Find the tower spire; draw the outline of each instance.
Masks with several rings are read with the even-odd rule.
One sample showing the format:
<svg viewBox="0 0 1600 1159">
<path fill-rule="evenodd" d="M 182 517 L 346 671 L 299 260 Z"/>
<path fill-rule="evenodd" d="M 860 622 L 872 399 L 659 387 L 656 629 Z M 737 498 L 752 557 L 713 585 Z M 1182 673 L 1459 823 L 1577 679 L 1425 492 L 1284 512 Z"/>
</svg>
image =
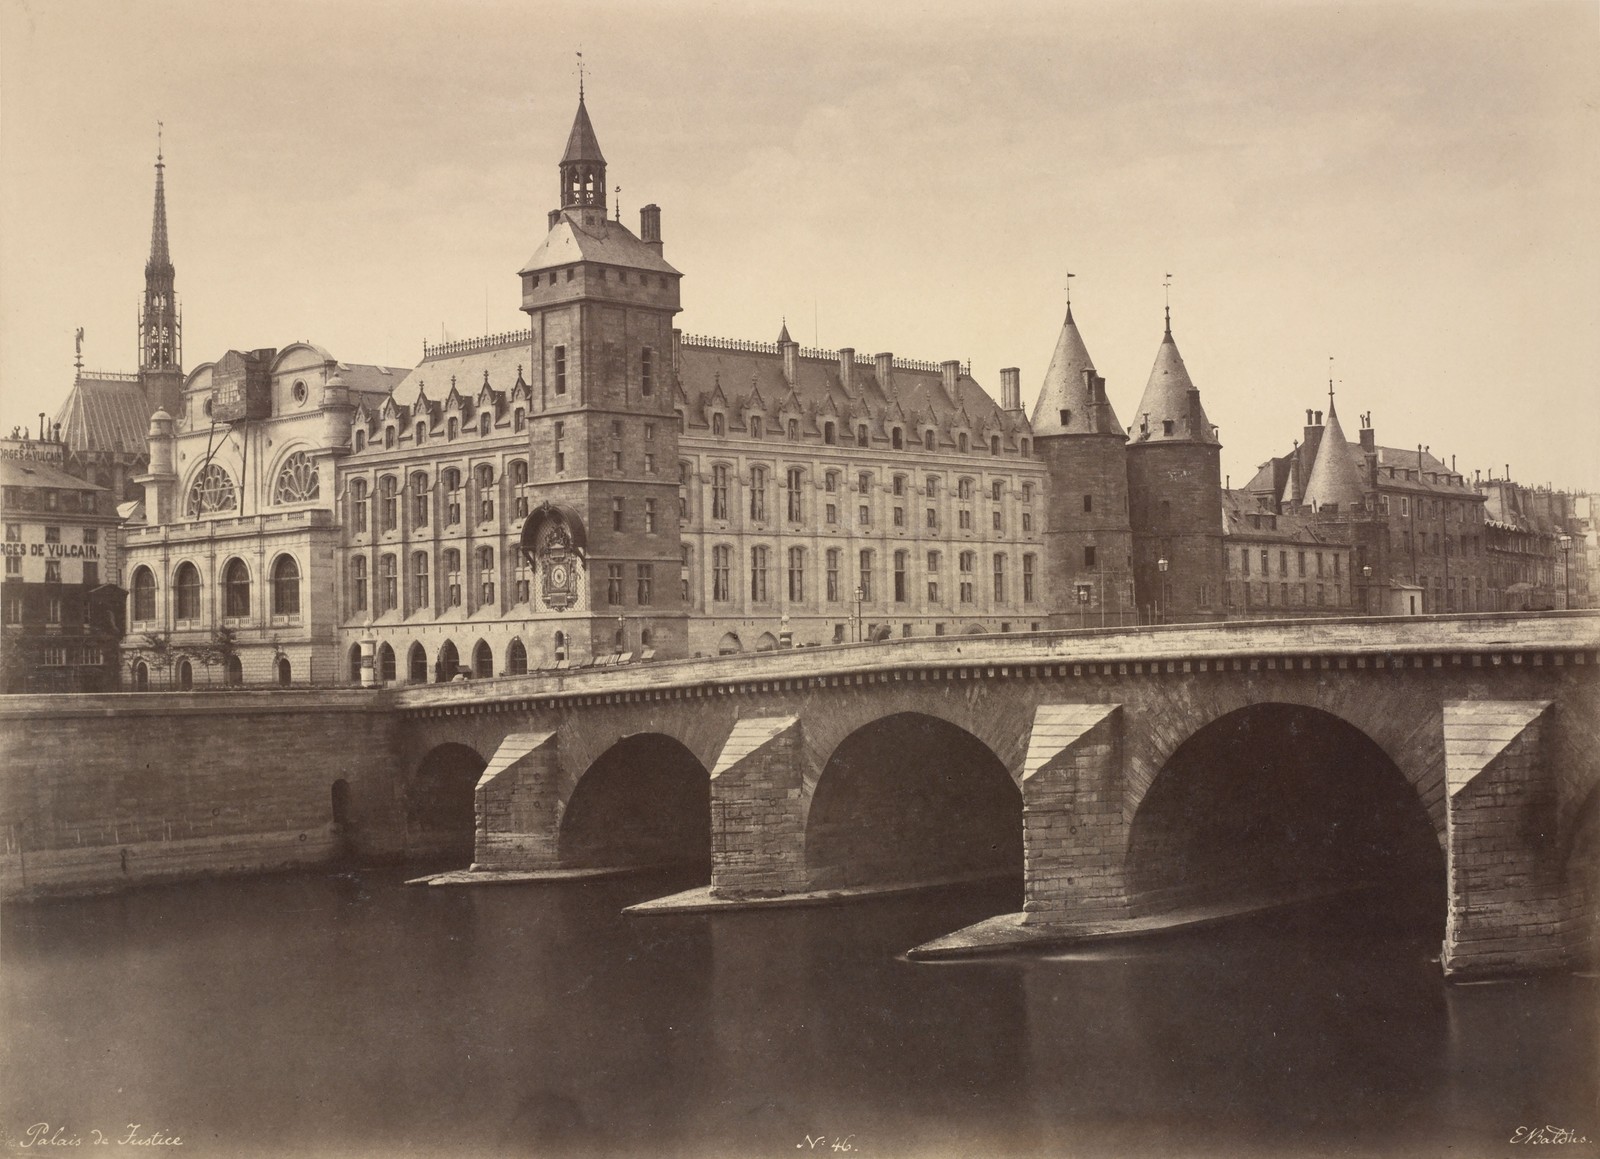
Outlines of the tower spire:
<svg viewBox="0 0 1600 1159">
<path fill-rule="evenodd" d="M 1170 290 L 1172 275 L 1168 272 L 1163 283 L 1164 289 L 1165 338 L 1171 339 L 1170 311 Z"/>
<path fill-rule="evenodd" d="M 561 184 L 561 210 L 597 209 L 602 220 L 606 214 L 606 164 L 588 114 L 580 80 L 580 99 L 565 151 L 559 165 Z"/>
<path fill-rule="evenodd" d="M 153 273 L 171 268 L 168 240 L 168 230 L 164 189 L 164 155 L 162 141 L 163 122 L 158 121 L 158 153 L 155 165 L 156 175 L 150 256 L 146 268 L 147 277 Z"/>
</svg>

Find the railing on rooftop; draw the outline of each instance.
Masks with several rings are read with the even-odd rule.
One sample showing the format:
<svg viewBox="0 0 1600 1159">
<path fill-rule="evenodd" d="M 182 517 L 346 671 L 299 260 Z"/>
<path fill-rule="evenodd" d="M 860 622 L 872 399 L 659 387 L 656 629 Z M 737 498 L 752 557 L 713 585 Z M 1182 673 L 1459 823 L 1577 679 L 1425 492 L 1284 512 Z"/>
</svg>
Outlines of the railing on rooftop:
<svg viewBox="0 0 1600 1159">
<path fill-rule="evenodd" d="M 478 352 L 514 344 L 531 341 L 531 331 L 518 329 L 479 337 L 448 341 L 432 344 L 423 340 L 423 360 L 427 359 Z"/>
<path fill-rule="evenodd" d="M 684 334 L 679 337 L 682 346 L 753 353 L 778 354 L 780 350 L 777 343 L 689 334 Z M 942 372 L 942 364 L 934 361 L 905 358 L 897 356 L 893 358 L 894 369 L 938 373 Z M 800 347 L 799 357 L 819 361 L 838 362 L 840 351 L 809 347 Z M 855 355 L 855 363 L 867 367 L 875 367 L 876 359 L 872 354 L 858 351 Z M 971 377 L 970 358 L 962 366 L 962 373 Z"/>
<path fill-rule="evenodd" d="M 102 381 L 131 382 L 139 382 L 140 376 L 136 373 L 112 372 L 80 369 L 76 372 L 75 380 L 82 380 L 86 379 Z"/>
</svg>

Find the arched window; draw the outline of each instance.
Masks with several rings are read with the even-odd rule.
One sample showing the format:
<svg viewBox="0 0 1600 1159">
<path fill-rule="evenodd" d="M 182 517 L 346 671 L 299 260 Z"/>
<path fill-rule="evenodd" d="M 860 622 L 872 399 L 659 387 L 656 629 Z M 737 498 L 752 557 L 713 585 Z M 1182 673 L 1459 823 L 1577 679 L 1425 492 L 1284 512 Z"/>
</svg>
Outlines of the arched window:
<svg viewBox="0 0 1600 1159">
<path fill-rule="evenodd" d="M 903 430 L 898 426 L 891 429 L 891 444 L 892 448 L 898 450 L 904 448 Z"/>
<path fill-rule="evenodd" d="M 156 615 L 156 582 L 152 571 L 147 567 L 140 566 L 134 573 L 132 581 L 132 620 L 140 622 L 153 621 Z"/>
<path fill-rule="evenodd" d="M 413 512 L 413 526 L 419 528 L 428 527 L 430 515 L 430 496 L 431 490 L 426 472 L 417 471 L 411 475 L 408 484 L 412 496 Z"/>
<path fill-rule="evenodd" d="M 251 583 L 248 568 L 244 561 L 235 557 L 226 564 L 223 575 L 224 591 L 224 615 L 231 618 L 247 617 L 250 613 Z"/>
<path fill-rule="evenodd" d="M 359 612 L 366 611 L 368 607 L 368 561 L 364 555 L 356 555 L 351 558 L 351 606 L 353 611 Z"/>
<path fill-rule="evenodd" d="M 492 464 L 485 463 L 478 466 L 475 472 L 480 505 L 479 518 L 480 522 L 491 522 L 494 518 L 494 469 Z"/>
<path fill-rule="evenodd" d="M 175 610 L 175 618 L 179 621 L 194 621 L 200 619 L 200 602 L 201 582 L 198 570 L 193 563 L 184 562 L 178 568 L 174 578 Z"/>
<path fill-rule="evenodd" d="M 454 440 L 457 436 L 459 432 L 459 423 L 457 418 L 451 417 L 447 422 L 447 439 Z"/>
<path fill-rule="evenodd" d="M 214 463 L 207 465 L 196 477 L 190 489 L 185 510 L 190 517 L 221 511 L 235 510 L 237 506 L 237 494 L 233 480 L 221 466 Z"/>
<path fill-rule="evenodd" d="M 292 668 L 289 659 L 285 656 L 280 656 L 277 661 L 276 670 L 277 683 L 283 687 L 289 687 L 292 681 Z"/>
<path fill-rule="evenodd" d="M 408 655 L 408 680 L 412 683 L 426 683 L 428 679 L 428 663 L 426 651 L 420 643 L 413 643 Z"/>
<path fill-rule="evenodd" d="M 414 608 L 420 609 L 427 608 L 430 602 L 429 595 L 431 591 L 429 557 L 428 551 L 416 551 L 412 558 L 413 591 L 411 603 Z"/>
<path fill-rule="evenodd" d="M 355 451 L 359 452 L 365 449 L 366 443 L 366 432 L 362 430 L 356 430 L 354 434 L 354 447 Z"/>
<path fill-rule="evenodd" d="M 567 643 L 565 633 L 559 630 L 554 633 L 553 640 L 553 652 L 555 659 L 559 662 L 567 659 Z"/>
<path fill-rule="evenodd" d="M 492 425 L 492 415 L 486 411 L 480 415 L 479 422 L 479 430 L 480 436 L 487 436 L 490 434 Z"/>
<path fill-rule="evenodd" d="M 1001 441 L 999 435 L 992 435 L 990 441 L 990 451 L 991 455 L 999 455 Z"/>
<path fill-rule="evenodd" d="M 754 439 L 759 439 L 763 437 L 763 420 L 758 414 L 749 418 L 748 428 L 750 437 Z"/>
<path fill-rule="evenodd" d="M 786 429 L 787 437 L 790 441 L 799 441 L 800 436 L 800 432 L 798 420 L 792 418 L 787 421 Z"/>
<path fill-rule="evenodd" d="M 386 532 L 396 530 L 398 523 L 398 496 L 399 486 L 397 478 L 391 474 L 380 478 L 379 485 L 381 503 L 380 516 L 381 520 L 380 529 Z"/>
<path fill-rule="evenodd" d="M 823 437 L 825 445 L 836 445 L 837 441 L 836 424 L 830 420 L 823 423 Z"/>
<path fill-rule="evenodd" d="M 348 659 L 349 680 L 353 683 L 360 683 L 362 675 L 362 654 L 360 644 L 352 644 L 349 650 Z"/>
<path fill-rule="evenodd" d="M 453 641 L 447 640 L 440 649 L 436 663 L 436 678 L 438 682 L 447 682 L 453 679 L 457 674 L 460 666 L 458 653 Z"/>
<path fill-rule="evenodd" d="M 236 654 L 230 654 L 224 659 L 224 682 L 231 686 L 243 685 L 243 672 L 241 658 Z"/>
<path fill-rule="evenodd" d="M 516 486 L 525 486 L 528 482 L 528 466 L 526 460 L 512 460 L 509 466 L 512 484 Z"/>
<path fill-rule="evenodd" d="M 477 563 L 480 588 L 479 604 L 490 605 L 495 602 L 495 570 L 494 549 L 489 546 L 481 546 L 477 552 Z"/>
<path fill-rule="evenodd" d="M 396 444 L 396 428 L 392 425 L 385 426 L 384 437 L 384 445 L 386 449 L 393 449 Z"/>
<path fill-rule="evenodd" d="M 385 683 L 393 683 L 396 678 L 396 657 L 393 649 L 388 643 L 384 643 L 378 648 L 377 661 L 378 674 L 381 681 Z"/>
<path fill-rule="evenodd" d="M 489 644 L 485 641 L 480 640 L 473 650 L 473 675 L 480 678 L 488 678 L 494 676 L 493 657 L 492 650 Z"/>
<path fill-rule="evenodd" d="M 507 649 L 507 672 L 512 675 L 520 675 L 527 673 L 527 656 L 525 647 L 520 640 L 513 640 Z"/>
<path fill-rule="evenodd" d="M 425 421 L 419 421 L 414 428 L 414 443 L 419 446 L 423 445 L 427 440 L 428 432 L 428 428 Z"/>
<path fill-rule="evenodd" d="M 934 430 L 930 428 L 924 431 L 923 440 L 924 449 L 929 452 L 936 450 L 936 435 Z"/>
<path fill-rule="evenodd" d="M 273 502 L 278 505 L 302 503 L 318 499 L 320 495 L 319 477 L 317 464 L 304 452 L 298 452 L 288 457 L 279 472 L 274 486 Z"/>
<path fill-rule="evenodd" d="M 960 433 L 957 440 L 958 446 L 958 451 L 964 453 L 969 450 L 969 441 L 967 433 Z"/>
<path fill-rule="evenodd" d="M 133 667 L 133 680 L 135 691 L 148 691 L 149 681 L 149 674 L 148 665 L 142 660 L 138 660 Z"/>
<path fill-rule="evenodd" d="M 718 412 L 712 414 L 711 419 L 712 434 L 715 436 L 722 436 L 725 432 L 725 421 L 722 413 Z"/>
<path fill-rule="evenodd" d="M 353 529 L 358 533 L 365 533 L 368 529 L 368 485 L 364 479 L 355 479 L 350 482 L 349 495 L 351 501 Z"/>
<path fill-rule="evenodd" d="M 178 687 L 183 690 L 190 690 L 193 686 L 193 671 L 191 662 L 186 658 L 179 661 L 176 673 Z"/>
<path fill-rule="evenodd" d="M 300 608 L 300 574 L 295 558 L 286 554 L 276 560 L 272 569 L 272 609 L 274 615 L 298 615 Z"/>
<path fill-rule="evenodd" d="M 751 470 L 750 497 L 750 518 L 754 521 L 765 521 L 767 517 L 767 472 L 764 466 L 753 466 Z"/>
</svg>

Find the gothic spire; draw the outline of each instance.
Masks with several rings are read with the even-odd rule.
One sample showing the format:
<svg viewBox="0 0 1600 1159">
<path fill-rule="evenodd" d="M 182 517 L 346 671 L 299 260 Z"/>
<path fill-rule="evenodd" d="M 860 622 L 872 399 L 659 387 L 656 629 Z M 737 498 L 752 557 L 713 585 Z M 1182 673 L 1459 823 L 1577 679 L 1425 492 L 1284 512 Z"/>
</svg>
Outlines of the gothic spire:
<svg viewBox="0 0 1600 1159">
<path fill-rule="evenodd" d="M 561 209 L 592 208 L 604 212 L 606 205 L 606 164 L 587 111 L 582 91 L 565 152 L 559 164 L 561 183 Z"/>
<path fill-rule="evenodd" d="M 164 159 L 160 138 L 160 129 L 158 124 L 158 155 L 155 165 L 156 175 L 150 256 L 146 268 L 147 276 L 159 272 L 166 272 L 172 270 L 168 242 L 168 229 L 164 188 Z"/>
</svg>

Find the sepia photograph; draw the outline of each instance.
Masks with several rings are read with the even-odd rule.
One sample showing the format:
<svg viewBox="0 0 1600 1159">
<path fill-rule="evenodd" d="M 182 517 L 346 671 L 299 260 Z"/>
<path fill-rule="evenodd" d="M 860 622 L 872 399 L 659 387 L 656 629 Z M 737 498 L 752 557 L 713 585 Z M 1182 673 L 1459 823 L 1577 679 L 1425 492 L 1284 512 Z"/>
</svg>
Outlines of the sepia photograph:
<svg viewBox="0 0 1600 1159">
<path fill-rule="evenodd" d="M 1600 1154 L 1600 5 L 1593 0 L 883 0 L 277 0 L 0 0 L 0 1148 L 7 1154 L 167 1154 L 194 1159 L 778 1159 L 1362 1159 Z"/>
</svg>

